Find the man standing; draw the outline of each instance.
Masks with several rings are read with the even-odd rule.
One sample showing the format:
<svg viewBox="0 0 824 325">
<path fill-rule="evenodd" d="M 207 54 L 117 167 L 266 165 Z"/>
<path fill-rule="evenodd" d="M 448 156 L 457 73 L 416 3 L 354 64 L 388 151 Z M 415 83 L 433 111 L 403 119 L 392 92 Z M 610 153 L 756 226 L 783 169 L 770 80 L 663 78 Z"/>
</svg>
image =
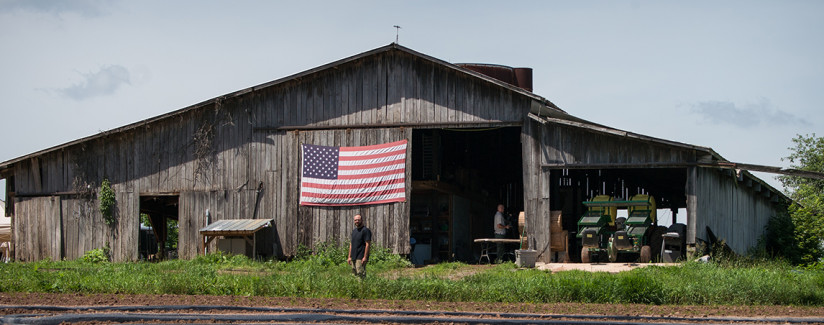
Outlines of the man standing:
<svg viewBox="0 0 824 325">
<path fill-rule="evenodd" d="M 354 274 L 362 278 L 365 277 L 365 270 L 369 255 L 372 237 L 371 230 L 363 225 L 362 215 L 358 214 L 354 216 L 354 225 L 355 227 L 352 232 L 351 237 L 347 262 L 352 268 Z"/>
<path fill-rule="evenodd" d="M 497 207 L 497 211 L 494 217 L 494 233 L 496 239 L 501 239 L 506 238 L 506 230 L 511 227 L 505 223 L 503 212 L 504 214 L 504 205 L 500 203 Z M 496 262 L 499 263 L 502 261 L 504 253 L 504 243 L 496 243 L 497 247 L 496 256 Z"/>
</svg>

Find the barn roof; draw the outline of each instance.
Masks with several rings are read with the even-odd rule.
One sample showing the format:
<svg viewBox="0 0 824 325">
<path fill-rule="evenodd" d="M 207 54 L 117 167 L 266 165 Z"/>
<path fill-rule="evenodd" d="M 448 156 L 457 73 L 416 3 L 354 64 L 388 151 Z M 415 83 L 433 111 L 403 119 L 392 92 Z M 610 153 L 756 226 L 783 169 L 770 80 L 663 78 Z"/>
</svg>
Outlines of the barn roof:
<svg viewBox="0 0 824 325">
<path fill-rule="evenodd" d="M 623 137 L 701 152 L 706 156 L 712 157 L 712 161 L 728 161 L 710 148 L 647 136 L 617 129 L 584 120 L 569 114 L 547 99 L 529 91 L 469 69 L 421 53 L 394 43 L 387 45 L 279 79 L 233 92 L 164 114 L 93 135 L 72 141 L 0 163 L 0 178 L 18 162 L 75 145 L 107 136 L 131 130 L 180 115 L 190 111 L 195 110 L 212 105 L 219 101 L 238 97 L 261 90 L 273 87 L 317 73 L 368 57 L 391 51 L 399 51 L 461 73 L 467 74 L 531 99 L 532 103 L 529 116 L 540 123 L 552 123 L 561 124 L 616 136 Z M 780 195 L 782 194 L 758 178 L 747 174 Z"/>
<path fill-rule="evenodd" d="M 534 107 L 539 107 L 543 111 L 552 111 L 563 112 L 562 110 L 545 98 L 521 88 L 468 69 L 463 68 L 459 66 L 415 51 L 392 42 L 391 44 L 339 60 L 311 69 L 265 83 L 243 89 L 207 100 L 196 104 L 120 127 L 58 145 L 0 163 L 0 174 L 17 162 L 92 140 L 141 127 L 158 121 L 174 117 L 184 113 L 214 104 L 219 101 L 242 96 L 253 92 L 282 84 L 293 80 L 297 80 L 310 75 L 367 57 L 391 51 L 400 51 L 451 69 L 470 75 L 532 99 Z"/>
</svg>

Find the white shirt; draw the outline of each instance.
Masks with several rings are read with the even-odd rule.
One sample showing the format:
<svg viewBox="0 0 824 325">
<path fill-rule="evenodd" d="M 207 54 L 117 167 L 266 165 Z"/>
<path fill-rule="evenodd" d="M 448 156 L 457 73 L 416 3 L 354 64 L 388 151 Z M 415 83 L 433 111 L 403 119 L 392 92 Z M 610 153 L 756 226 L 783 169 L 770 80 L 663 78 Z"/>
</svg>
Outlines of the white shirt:
<svg viewBox="0 0 824 325">
<path fill-rule="evenodd" d="M 503 213 L 497 211 L 494 217 L 494 233 L 497 235 L 505 235 L 506 233 L 506 229 L 504 228 L 499 228 L 498 225 L 505 225 Z"/>
</svg>

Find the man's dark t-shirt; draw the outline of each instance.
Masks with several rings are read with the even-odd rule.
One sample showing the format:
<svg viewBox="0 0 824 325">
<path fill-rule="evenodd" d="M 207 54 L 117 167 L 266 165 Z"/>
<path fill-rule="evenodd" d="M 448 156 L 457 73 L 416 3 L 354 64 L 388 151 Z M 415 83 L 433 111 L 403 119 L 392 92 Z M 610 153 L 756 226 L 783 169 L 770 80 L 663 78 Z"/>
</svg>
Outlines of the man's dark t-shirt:
<svg viewBox="0 0 824 325">
<path fill-rule="evenodd" d="M 365 225 L 360 228 L 353 229 L 351 236 L 351 248 L 352 246 L 351 258 L 354 260 L 363 259 L 365 251 L 366 242 L 371 240 L 372 235 L 371 231 Z"/>
</svg>

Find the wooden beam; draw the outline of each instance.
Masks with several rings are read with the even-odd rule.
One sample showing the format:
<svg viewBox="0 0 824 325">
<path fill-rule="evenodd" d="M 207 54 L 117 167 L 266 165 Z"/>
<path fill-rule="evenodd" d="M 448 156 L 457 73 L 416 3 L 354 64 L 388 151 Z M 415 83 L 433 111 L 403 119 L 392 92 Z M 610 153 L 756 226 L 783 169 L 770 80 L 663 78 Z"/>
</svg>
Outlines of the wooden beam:
<svg viewBox="0 0 824 325">
<path fill-rule="evenodd" d="M 10 196 L 23 197 L 30 198 L 41 197 L 62 196 L 66 196 L 81 195 L 81 193 L 76 191 L 63 191 L 59 192 L 35 192 L 19 194 L 17 193 L 11 193 Z"/>
<path fill-rule="evenodd" d="M 787 168 L 751 164 L 731 162 L 714 162 L 712 163 L 699 163 L 698 166 L 705 167 L 712 167 L 736 169 L 771 173 L 818 179 L 824 179 L 824 173 Z"/>
<path fill-rule="evenodd" d="M 181 194 L 178 192 L 141 192 L 140 191 L 139 196 L 143 197 L 144 196 L 178 196 Z"/>
<path fill-rule="evenodd" d="M 598 169 L 621 168 L 661 168 L 684 167 L 690 167 L 695 166 L 699 167 L 718 168 L 733 170 L 742 170 L 763 172 L 819 179 L 824 179 L 824 173 L 794 169 L 787 169 L 779 167 L 731 162 L 714 161 L 716 162 L 658 162 L 636 163 L 567 163 L 557 162 L 542 164 L 541 168 L 560 169 Z"/>
<path fill-rule="evenodd" d="M 571 164 L 565 163 L 552 163 L 542 164 L 541 167 L 545 169 L 603 169 L 626 168 L 683 168 L 697 165 L 697 163 L 675 162 L 654 162 L 650 163 L 575 163 Z"/>
<path fill-rule="evenodd" d="M 206 249 L 207 251 L 208 245 L 218 236 L 205 235 L 201 235 L 203 236 L 201 242 L 201 253 L 202 251 L 204 255 L 207 253 Z"/>
<path fill-rule="evenodd" d="M 335 130 L 358 129 L 381 128 L 396 128 L 401 127 L 424 128 L 465 128 L 470 127 L 474 128 L 481 127 L 496 127 L 519 126 L 523 126 L 523 121 L 519 120 L 517 121 L 483 121 L 471 122 L 449 123 L 438 122 L 430 123 L 395 123 L 383 124 L 379 123 L 375 124 L 358 124 L 336 125 L 314 125 L 268 127 L 254 127 L 253 132 L 269 132 L 299 130 Z"/>
</svg>

